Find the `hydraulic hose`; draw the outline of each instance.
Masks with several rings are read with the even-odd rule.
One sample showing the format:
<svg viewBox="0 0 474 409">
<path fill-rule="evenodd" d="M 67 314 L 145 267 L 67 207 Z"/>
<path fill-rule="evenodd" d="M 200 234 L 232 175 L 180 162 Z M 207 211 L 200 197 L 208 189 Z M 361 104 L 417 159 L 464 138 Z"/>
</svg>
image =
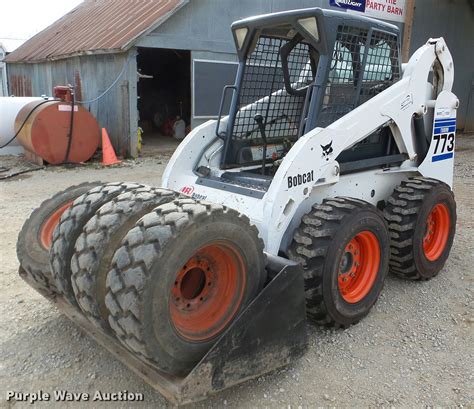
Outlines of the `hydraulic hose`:
<svg viewBox="0 0 474 409">
<path fill-rule="evenodd" d="M 68 163 L 69 159 L 70 152 L 72 144 L 73 133 L 74 121 L 75 99 L 75 93 L 73 88 L 71 88 L 71 113 L 69 130 L 68 135 L 68 143 L 65 158 L 63 162 L 63 164 L 64 164 Z"/>
<path fill-rule="evenodd" d="M 28 114 L 20 127 L 13 137 L 5 144 L 1 146 L 0 145 L 0 149 L 3 149 L 14 141 L 20 133 L 27 122 L 36 109 L 45 104 L 52 101 L 59 101 L 56 99 L 48 99 L 44 101 L 43 101 L 34 107 L 32 109 Z"/>
</svg>

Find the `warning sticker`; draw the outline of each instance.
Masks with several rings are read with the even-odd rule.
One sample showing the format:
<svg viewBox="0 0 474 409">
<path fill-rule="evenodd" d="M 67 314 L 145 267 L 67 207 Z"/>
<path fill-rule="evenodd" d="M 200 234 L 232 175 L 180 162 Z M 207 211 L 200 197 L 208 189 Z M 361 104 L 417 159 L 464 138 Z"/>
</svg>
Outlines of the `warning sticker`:
<svg viewBox="0 0 474 409">
<path fill-rule="evenodd" d="M 58 110 L 61 112 L 71 112 L 72 109 L 71 105 L 58 105 Z M 74 106 L 74 112 L 78 112 L 78 105 Z"/>
</svg>

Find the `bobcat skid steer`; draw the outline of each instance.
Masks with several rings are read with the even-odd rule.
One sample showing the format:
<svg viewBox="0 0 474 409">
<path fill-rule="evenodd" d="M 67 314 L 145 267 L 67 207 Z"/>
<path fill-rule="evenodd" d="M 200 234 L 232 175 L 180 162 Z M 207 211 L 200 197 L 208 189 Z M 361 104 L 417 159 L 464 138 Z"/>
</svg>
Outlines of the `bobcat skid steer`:
<svg viewBox="0 0 474 409">
<path fill-rule="evenodd" d="M 457 99 L 452 90 L 454 69 L 451 56 L 443 38 L 431 39 L 415 52 L 407 64 L 401 64 L 399 30 L 394 26 L 364 17 L 314 8 L 259 16 L 236 22 L 232 27 L 240 63 L 235 84 L 224 88 L 219 119 L 206 123 L 192 131 L 180 145 L 165 170 L 161 189 L 132 183 L 113 183 L 61 194 L 34 213 L 20 235 L 18 249 L 22 277 L 55 302 L 59 308 L 144 379 L 175 403 L 191 402 L 289 363 L 306 349 L 306 319 L 322 326 L 347 327 L 361 320 L 378 300 L 388 270 L 406 279 L 427 280 L 435 276 L 445 265 L 453 242 L 456 222 L 456 207 L 452 191 Z M 27 252 L 49 252 L 51 269 L 34 265 Z M 226 103 L 231 103 L 228 116 L 221 115 Z"/>
</svg>

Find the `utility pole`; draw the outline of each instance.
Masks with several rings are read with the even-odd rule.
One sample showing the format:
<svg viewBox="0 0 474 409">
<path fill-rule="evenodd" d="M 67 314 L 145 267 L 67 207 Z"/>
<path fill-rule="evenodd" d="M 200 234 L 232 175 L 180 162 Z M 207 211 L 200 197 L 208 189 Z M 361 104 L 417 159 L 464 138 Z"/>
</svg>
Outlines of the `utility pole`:
<svg viewBox="0 0 474 409">
<path fill-rule="evenodd" d="M 410 48 L 412 33 L 414 15 L 415 7 L 415 0 L 406 0 L 405 8 L 406 12 L 405 19 L 403 35 L 402 52 L 402 59 L 403 63 L 408 62 L 410 55 Z"/>
</svg>

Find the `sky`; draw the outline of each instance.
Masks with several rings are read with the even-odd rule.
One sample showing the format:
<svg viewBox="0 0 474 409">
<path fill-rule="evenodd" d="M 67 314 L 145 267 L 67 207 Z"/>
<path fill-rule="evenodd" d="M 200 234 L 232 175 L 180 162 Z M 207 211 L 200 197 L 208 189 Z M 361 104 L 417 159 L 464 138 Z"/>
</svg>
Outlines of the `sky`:
<svg viewBox="0 0 474 409">
<path fill-rule="evenodd" d="M 20 45 L 23 41 L 31 37 L 61 17 L 76 6 L 82 2 L 82 0 L 1 0 L 0 7 L 0 42 L 4 43 L 8 48 L 13 48 Z M 11 49 L 7 51 L 14 51 Z"/>
</svg>

